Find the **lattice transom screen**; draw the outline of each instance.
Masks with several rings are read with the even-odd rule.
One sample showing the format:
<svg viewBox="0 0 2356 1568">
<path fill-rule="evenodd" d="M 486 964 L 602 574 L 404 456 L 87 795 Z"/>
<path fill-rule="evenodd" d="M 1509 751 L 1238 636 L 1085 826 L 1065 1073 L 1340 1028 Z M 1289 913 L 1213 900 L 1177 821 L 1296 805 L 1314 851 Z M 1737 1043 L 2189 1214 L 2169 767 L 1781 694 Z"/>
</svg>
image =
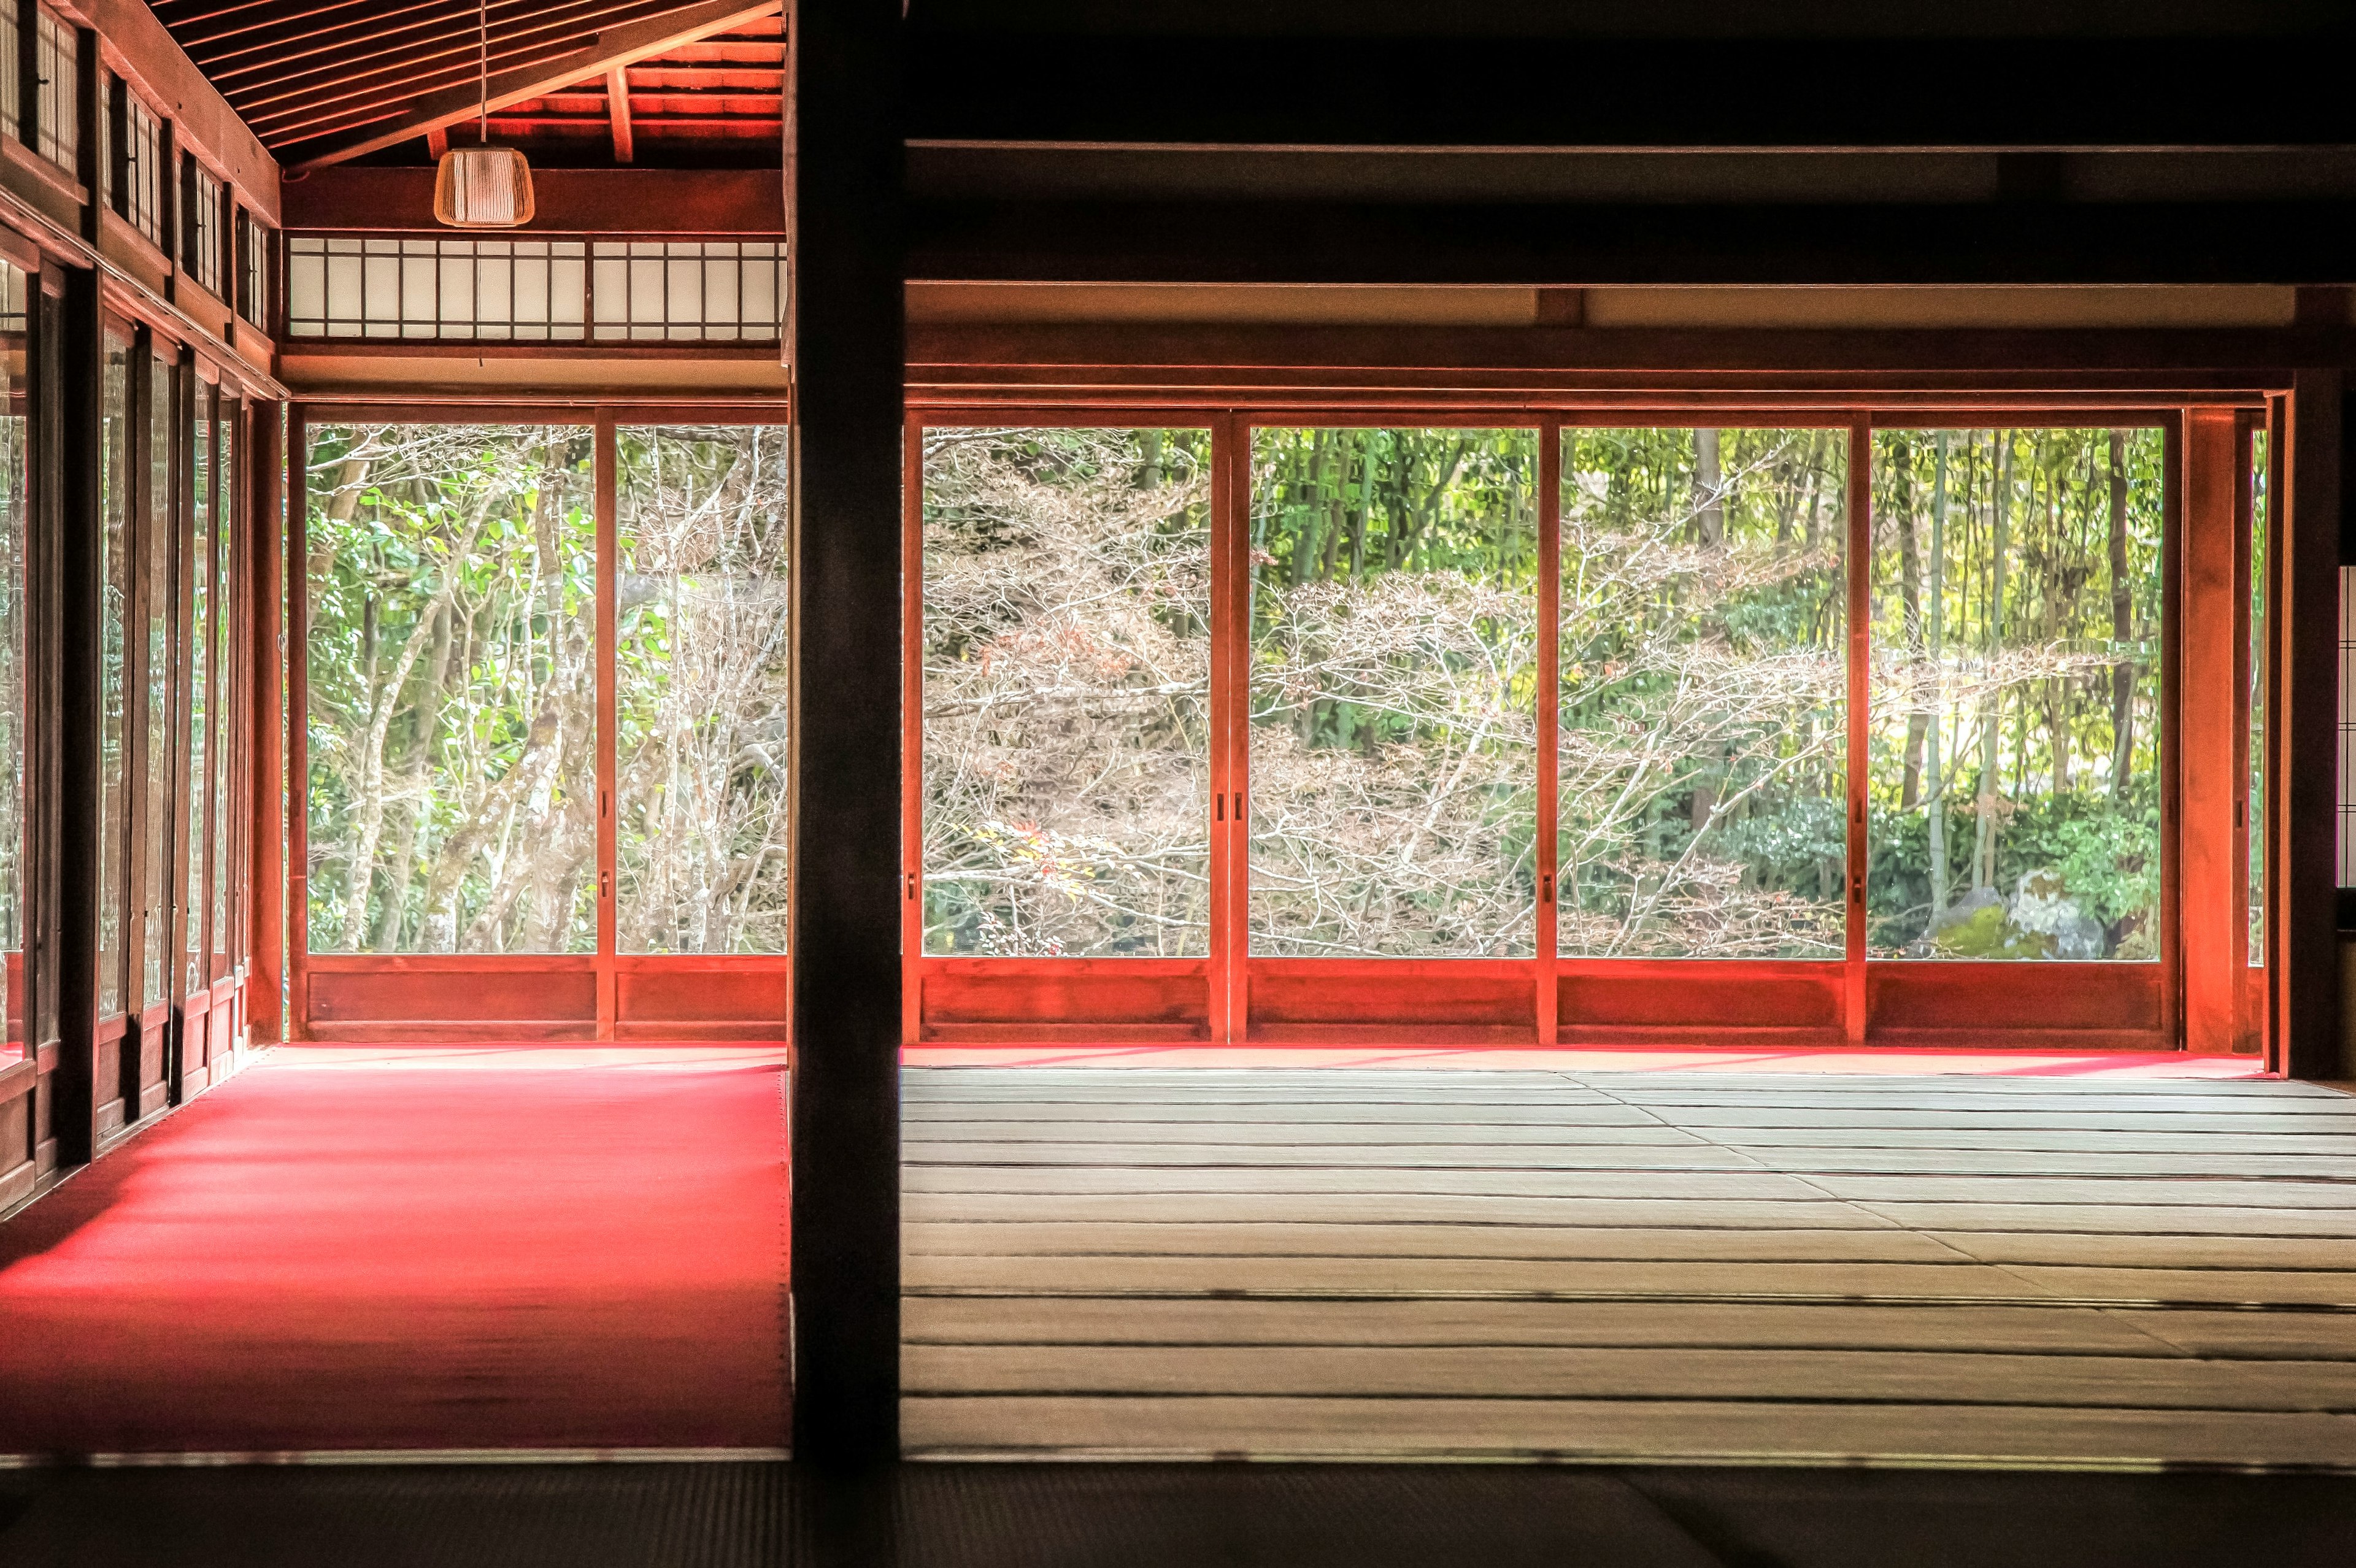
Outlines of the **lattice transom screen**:
<svg viewBox="0 0 2356 1568">
<path fill-rule="evenodd" d="M 779 240 L 509 239 L 463 237 L 293 235 L 287 238 L 288 333 L 296 338 L 579 342 L 775 342 L 779 337 L 785 292 L 783 244 Z"/>
</svg>

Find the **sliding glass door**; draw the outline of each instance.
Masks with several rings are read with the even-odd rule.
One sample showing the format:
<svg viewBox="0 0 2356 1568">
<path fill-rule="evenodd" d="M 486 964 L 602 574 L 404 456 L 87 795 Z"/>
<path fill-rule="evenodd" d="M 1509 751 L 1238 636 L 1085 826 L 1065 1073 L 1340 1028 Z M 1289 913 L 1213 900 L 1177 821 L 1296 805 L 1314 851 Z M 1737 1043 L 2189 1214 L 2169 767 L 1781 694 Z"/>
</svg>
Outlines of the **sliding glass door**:
<svg viewBox="0 0 2356 1568">
<path fill-rule="evenodd" d="M 2187 960 L 2178 912 L 2230 869 L 2246 910 L 2252 691 L 2251 447 L 2257 417 L 2236 410 L 2119 410 L 2084 417 L 1947 420 L 1858 411 L 1678 423 L 1597 415 L 1348 424 L 1223 416 L 1201 425 L 912 423 L 909 1039 L 981 1042 L 1076 1038 L 1301 1042 L 2175 1045 L 2204 986 L 2185 965 L 2248 967 L 2250 915 Z M 2203 613 L 2225 615 L 2217 696 L 2176 664 L 2182 628 Z M 2223 575 L 2186 569 L 2179 496 L 2222 516 Z M 2231 1015 L 2195 1045 L 2247 1044 L 2248 1020 Z"/>
<path fill-rule="evenodd" d="M 294 879 L 305 917 L 292 958 L 296 1025 L 316 1038 L 776 1036 L 783 1030 L 789 594 L 785 430 L 776 424 L 643 425 L 606 417 L 571 423 L 497 423 L 479 416 L 391 422 L 318 410 L 296 427 L 303 470 L 301 628 L 306 655 L 292 673 L 305 725 Z"/>
</svg>

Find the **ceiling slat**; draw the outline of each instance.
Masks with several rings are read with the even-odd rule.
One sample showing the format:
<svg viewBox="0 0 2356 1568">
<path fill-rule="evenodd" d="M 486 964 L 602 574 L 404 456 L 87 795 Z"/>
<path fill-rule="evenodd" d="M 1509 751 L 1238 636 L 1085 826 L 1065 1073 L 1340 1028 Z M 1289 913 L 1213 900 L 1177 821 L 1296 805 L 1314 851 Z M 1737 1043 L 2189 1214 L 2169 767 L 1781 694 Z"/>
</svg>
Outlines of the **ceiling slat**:
<svg viewBox="0 0 2356 1568">
<path fill-rule="evenodd" d="M 153 0 L 158 18 L 273 154 L 295 147 L 316 159 L 319 149 L 366 141 L 377 145 L 420 117 L 420 103 L 455 103 L 480 73 L 475 0 Z M 534 134 L 576 136 L 570 115 L 625 125 L 622 147 L 639 134 L 661 134 L 673 145 L 701 133 L 739 144 L 748 126 L 781 133 L 784 79 L 783 16 L 748 16 L 651 57 L 635 57 L 616 72 L 626 101 L 616 104 L 603 80 L 605 65 L 542 91 L 542 98 L 493 110 L 491 119 L 527 146 Z M 638 32 L 672 14 L 705 10 L 676 0 L 491 0 L 490 72 L 518 80 L 561 72 L 601 36 Z"/>
</svg>

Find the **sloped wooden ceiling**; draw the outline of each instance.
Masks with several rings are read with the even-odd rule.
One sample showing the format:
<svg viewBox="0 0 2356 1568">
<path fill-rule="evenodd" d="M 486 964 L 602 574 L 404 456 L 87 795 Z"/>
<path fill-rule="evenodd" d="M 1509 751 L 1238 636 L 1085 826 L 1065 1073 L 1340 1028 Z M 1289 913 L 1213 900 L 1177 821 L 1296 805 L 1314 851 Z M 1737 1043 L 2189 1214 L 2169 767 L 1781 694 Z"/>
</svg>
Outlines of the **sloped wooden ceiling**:
<svg viewBox="0 0 2356 1568">
<path fill-rule="evenodd" d="M 493 139 L 530 149 L 541 161 L 588 165 L 628 162 L 686 166 L 776 162 L 781 139 L 785 42 L 781 5 L 691 5 L 678 0 L 493 0 L 488 8 Z M 337 155 L 463 99 L 469 112 L 446 133 L 464 142 L 475 133 L 471 101 L 483 66 L 476 0 L 154 0 L 156 16 L 275 156 L 288 168 Z M 666 30 L 696 34 L 610 69 L 597 59 L 615 40 L 662 36 Z M 434 152 L 423 130 L 380 147 L 362 147 L 358 155 L 372 163 L 428 162 Z M 512 99 L 517 85 L 536 87 L 532 96 Z"/>
</svg>

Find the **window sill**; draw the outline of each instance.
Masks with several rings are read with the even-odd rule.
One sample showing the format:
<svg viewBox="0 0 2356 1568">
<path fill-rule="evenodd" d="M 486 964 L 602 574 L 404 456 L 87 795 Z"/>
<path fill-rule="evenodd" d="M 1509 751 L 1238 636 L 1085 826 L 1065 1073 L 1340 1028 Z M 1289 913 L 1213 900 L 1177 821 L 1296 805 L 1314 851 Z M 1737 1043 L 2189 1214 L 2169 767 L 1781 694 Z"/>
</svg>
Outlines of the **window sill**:
<svg viewBox="0 0 2356 1568">
<path fill-rule="evenodd" d="M 77 206 L 87 206 L 91 199 L 90 190 L 70 173 L 11 135 L 0 134 L 0 161 L 24 171 Z"/>
</svg>

